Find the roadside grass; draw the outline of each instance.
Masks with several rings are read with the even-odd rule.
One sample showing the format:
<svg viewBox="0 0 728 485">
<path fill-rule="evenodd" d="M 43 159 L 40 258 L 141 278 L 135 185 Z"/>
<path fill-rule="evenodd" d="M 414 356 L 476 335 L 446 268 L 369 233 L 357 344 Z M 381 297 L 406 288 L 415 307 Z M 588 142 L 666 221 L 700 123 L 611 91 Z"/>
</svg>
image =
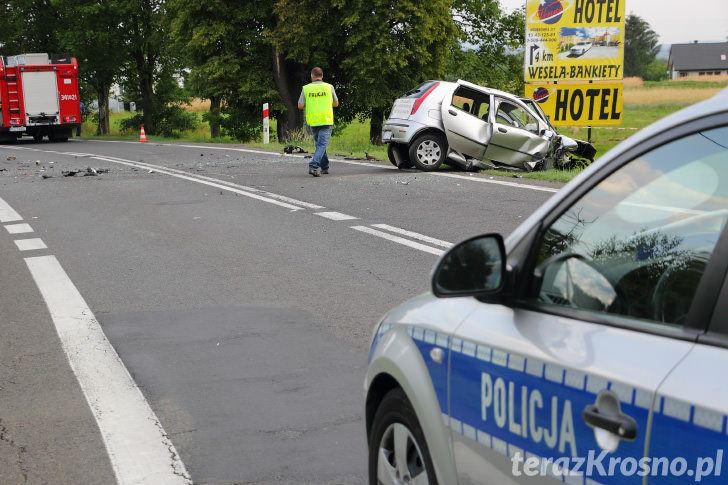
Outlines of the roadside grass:
<svg viewBox="0 0 728 485">
<path fill-rule="evenodd" d="M 638 78 L 628 78 L 624 80 L 623 112 L 623 124 L 617 127 L 594 127 L 590 130 L 584 127 L 560 127 L 558 132 L 573 138 L 591 141 L 597 150 L 597 158 L 637 131 L 670 114 L 692 104 L 711 97 L 728 86 L 728 76 L 706 76 L 698 79 L 654 82 L 644 82 Z M 328 153 L 335 156 L 365 159 L 367 155 L 388 164 L 387 146 L 374 146 L 369 141 L 369 123 L 355 121 L 335 131 L 329 144 Z M 209 109 L 209 102 L 199 100 L 192 103 L 188 109 L 199 116 L 200 122 L 196 129 L 183 133 L 173 141 L 240 144 L 242 142 L 225 137 L 211 139 L 208 125 L 202 122 L 202 114 Z M 307 153 L 313 153 L 315 147 L 312 137 L 302 134 L 297 138 L 281 144 L 276 138 L 276 124 L 273 118 L 270 125 L 270 144 L 263 144 L 261 138 L 243 143 L 247 146 L 282 152 L 285 145 L 301 146 Z M 566 183 L 579 173 L 580 169 L 570 170 L 554 170 L 527 173 L 496 170 L 486 170 L 481 172 L 495 176 L 546 180 Z M 138 140 L 140 133 L 121 132 L 120 124 L 123 119 L 132 115 L 128 113 L 112 113 L 110 120 L 112 138 Z M 85 122 L 83 128 L 83 136 L 95 136 L 96 126 L 91 122 Z M 170 141 L 172 140 L 146 134 L 148 141 Z"/>
</svg>

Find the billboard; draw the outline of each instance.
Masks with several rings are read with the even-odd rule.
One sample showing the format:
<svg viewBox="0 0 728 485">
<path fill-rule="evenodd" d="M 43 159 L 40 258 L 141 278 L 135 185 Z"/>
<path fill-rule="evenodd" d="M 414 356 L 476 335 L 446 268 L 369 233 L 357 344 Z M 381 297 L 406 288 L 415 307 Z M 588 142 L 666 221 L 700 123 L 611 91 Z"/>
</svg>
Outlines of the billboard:
<svg viewBox="0 0 728 485">
<path fill-rule="evenodd" d="M 537 83 L 547 81 L 566 81 L 617 80 L 623 78 L 624 21 L 625 0 L 527 0 L 526 7 L 525 78 L 526 83 Z"/>
<path fill-rule="evenodd" d="M 601 126 L 618 125 L 622 123 L 622 97 L 623 85 L 621 81 L 615 82 L 553 84 L 544 85 L 534 84 L 526 85 L 525 96 L 534 99 L 549 117 L 551 122 L 555 126 Z"/>
</svg>

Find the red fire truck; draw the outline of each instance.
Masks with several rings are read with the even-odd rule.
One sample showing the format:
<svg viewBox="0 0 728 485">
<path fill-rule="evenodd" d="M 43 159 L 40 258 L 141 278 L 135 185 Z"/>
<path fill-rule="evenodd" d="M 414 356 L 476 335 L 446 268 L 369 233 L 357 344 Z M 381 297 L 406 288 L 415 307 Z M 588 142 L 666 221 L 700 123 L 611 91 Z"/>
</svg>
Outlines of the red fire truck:
<svg viewBox="0 0 728 485">
<path fill-rule="evenodd" d="M 81 121 L 80 100 L 78 86 L 78 66 L 75 58 L 61 55 L 42 53 L 31 53 L 12 56 L 0 56 L 0 141 L 16 140 L 24 135 L 31 136 L 38 142 L 46 135 L 50 141 L 67 141 Z"/>
</svg>

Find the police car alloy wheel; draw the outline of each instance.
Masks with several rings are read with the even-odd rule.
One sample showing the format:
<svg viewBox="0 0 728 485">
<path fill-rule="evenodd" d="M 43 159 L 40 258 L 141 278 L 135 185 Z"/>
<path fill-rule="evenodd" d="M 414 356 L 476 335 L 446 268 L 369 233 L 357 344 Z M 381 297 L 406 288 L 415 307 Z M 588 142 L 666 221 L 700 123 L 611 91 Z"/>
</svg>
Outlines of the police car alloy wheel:
<svg viewBox="0 0 728 485">
<path fill-rule="evenodd" d="M 431 134 L 425 134 L 418 138 L 410 145 L 409 152 L 410 161 L 419 169 L 425 171 L 433 171 L 438 169 L 442 164 L 445 159 L 447 148 L 446 142 L 442 136 Z"/>
<path fill-rule="evenodd" d="M 401 388 L 395 388 L 385 396 L 374 418 L 369 446 L 369 480 L 371 485 L 403 484 L 414 483 L 421 485 L 437 483 L 429 453 L 420 425 L 410 403 Z"/>
</svg>

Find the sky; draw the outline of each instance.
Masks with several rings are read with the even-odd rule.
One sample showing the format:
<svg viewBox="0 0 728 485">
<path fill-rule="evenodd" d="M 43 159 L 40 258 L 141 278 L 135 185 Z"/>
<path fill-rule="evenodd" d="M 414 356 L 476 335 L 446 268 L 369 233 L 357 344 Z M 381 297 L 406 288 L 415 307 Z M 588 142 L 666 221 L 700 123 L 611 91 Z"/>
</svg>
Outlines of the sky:
<svg viewBox="0 0 728 485">
<path fill-rule="evenodd" d="M 696 40 L 701 41 L 723 42 L 728 41 L 728 0 L 619 0 L 625 2 L 625 15 L 633 14 L 639 16 L 649 24 L 652 30 L 660 36 L 660 44 L 690 43 Z M 525 4 L 525 0 L 499 0 L 500 4 L 507 11 L 511 11 Z"/>
</svg>

